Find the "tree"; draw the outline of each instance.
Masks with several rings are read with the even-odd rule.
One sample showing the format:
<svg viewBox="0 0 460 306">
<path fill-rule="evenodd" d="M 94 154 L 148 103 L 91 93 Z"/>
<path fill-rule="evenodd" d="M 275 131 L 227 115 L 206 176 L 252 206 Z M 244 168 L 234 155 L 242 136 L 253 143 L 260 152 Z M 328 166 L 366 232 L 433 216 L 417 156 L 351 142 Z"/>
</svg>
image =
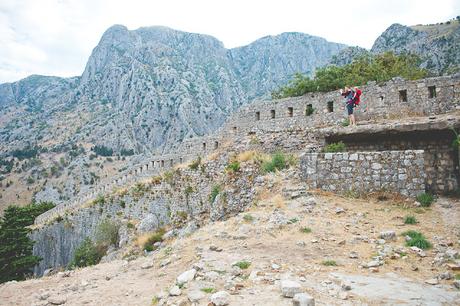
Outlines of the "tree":
<svg viewBox="0 0 460 306">
<path fill-rule="evenodd" d="M 33 245 L 34 242 L 27 236 L 30 231 L 28 226 L 32 225 L 36 217 L 42 213 L 54 207 L 53 203 L 46 202 L 38 204 L 31 204 L 24 207 L 20 207 L 11 205 L 5 210 L 4 215 L 0 221 L 0 283 L 12 280 L 23 280 L 27 275 L 31 274 L 33 268 L 42 258 L 32 255 Z"/>
<path fill-rule="evenodd" d="M 287 85 L 272 93 L 274 99 L 303 95 L 308 92 L 329 91 L 339 89 L 347 85 L 351 86 L 364 85 L 369 81 L 384 82 L 398 76 L 412 80 L 423 78 L 427 75 L 427 70 L 419 68 L 420 62 L 420 58 L 413 54 L 404 54 L 396 55 L 392 52 L 386 52 L 378 55 L 365 55 L 356 59 L 351 63 L 340 67 L 333 65 L 321 68 L 316 71 L 313 79 L 301 74 L 296 74 L 293 79 Z"/>
</svg>

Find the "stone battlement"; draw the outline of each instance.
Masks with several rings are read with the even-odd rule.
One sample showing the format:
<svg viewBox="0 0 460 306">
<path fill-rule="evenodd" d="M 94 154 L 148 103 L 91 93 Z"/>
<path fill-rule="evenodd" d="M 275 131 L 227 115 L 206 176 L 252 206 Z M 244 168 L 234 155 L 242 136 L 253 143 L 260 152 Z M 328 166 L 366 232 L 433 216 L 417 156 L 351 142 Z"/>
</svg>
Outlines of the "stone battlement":
<svg viewBox="0 0 460 306">
<path fill-rule="evenodd" d="M 42 224 L 70 209 L 75 209 L 102 194 L 116 188 L 131 184 L 141 178 L 157 175 L 179 164 L 186 163 L 199 157 L 205 156 L 217 150 L 224 143 L 235 143 L 236 139 L 242 139 L 249 136 L 259 137 L 269 151 L 273 147 L 284 148 L 288 150 L 301 151 L 310 145 L 318 147 L 326 143 L 325 135 L 320 132 L 321 128 L 339 126 L 346 116 L 343 109 L 344 104 L 343 99 L 336 91 L 322 93 L 309 93 L 303 96 L 270 101 L 256 101 L 242 108 L 228 118 L 222 127 L 212 135 L 187 139 L 180 144 L 170 153 L 156 156 L 145 161 L 142 165 L 124 172 L 109 181 L 97 184 L 92 190 L 85 194 L 78 195 L 78 199 L 60 205 L 36 218 L 35 223 Z M 413 81 L 407 81 L 400 78 L 396 78 L 383 84 L 378 84 L 371 82 L 361 88 L 363 92 L 361 105 L 356 109 L 357 121 L 437 115 L 453 112 L 460 109 L 460 75 L 448 76 L 429 78 Z"/>
</svg>

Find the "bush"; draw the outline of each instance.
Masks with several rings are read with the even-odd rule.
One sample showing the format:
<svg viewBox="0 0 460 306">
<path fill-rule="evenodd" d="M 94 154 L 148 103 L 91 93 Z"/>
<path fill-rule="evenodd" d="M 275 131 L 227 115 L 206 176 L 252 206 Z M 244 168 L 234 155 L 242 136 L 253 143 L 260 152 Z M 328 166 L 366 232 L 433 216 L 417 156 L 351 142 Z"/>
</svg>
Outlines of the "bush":
<svg viewBox="0 0 460 306">
<path fill-rule="evenodd" d="M 265 173 L 272 172 L 278 170 L 278 171 L 286 168 L 287 166 L 286 159 L 285 155 L 281 152 L 278 152 L 273 155 L 272 154 L 271 160 L 262 164 L 262 168 Z"/>
<path fill-rule="evenodd" d="M 337 143 L 332 143 L 328 145 L 327 145 L 323 148 L 323 152 L 325 153 L 329 153 L 344 152 L 346 149 L 346 145 L 341 141 Z"/>
<path fill-rule="evenodd" d="M 406 216 L 405 219 L 404 224 L 416 224 L 417 222 L 416 218 L 413 216 Z"/>
<path fill-rule="evenodd" d="M 327 266 L 337 266 L 337 264 L 335 260 L 326 260 L 322 262 L 322 265 Z"/>
<path fill-rule="evenodd" d="M 307 227 L 301 227 L 300 230 L 300 232 L 305 233 L 310 233 L 312 232 L 311 228 Z"/>
<path fill-rule="evenodd" d="M 253 216 L 249 214 L 245 214 L 243 217 L 244 220 L 248 222 L 252 222 L 254 219 L 254 217 Z"/>
<path fill-rule="evenodd" d="M 250 268 L 248 267 L 252 264 L 250 262 L 246 261 L 238 261 L 240 262 L 235 262 L 237 263 L 233 264 L 233 266 L 237 266 L 241 269 L 245 269 Z"/>
<path fill-rule="evenodd" d="M 102 145 L 96 145 L 93 150 L 95 153 L 96 154 L 102 156 L 112 156 L 113 154 L 113 149 L 106 147 Z"/>
<path fill-rule="evenodd" d="M 201 163 L 201 157 L 199 157 L 194 161 L 189 165 L 190 170 L 191 169 L 194 170 L 198 169 L 198 168 Z"/>
<path fill-rule="evenodd" d="M 86 237 L 80 245 L 75 251 L 73 259 L 70 265 L 72 267 L 84 267 L 94 265 L 99 263 L 105 252 L 98 248 L 95 243 L 93 243 L 89 237 Z"/>
<path fill-rule="evenodd" d="M 145 243 L 144 246 L 144 250 L 148 251 L 149 252 L 154 250 L 155 249 L 154 244 L 158 242 L 162 242 L 163 241 L 163 237 L 165 233 L 165 229 L 161 228 L 158 229 L 153 233 L 151 235 Z"/>
<path fill-rule="evenodd" d="M 118 233 L 120 225 L 117 223 L 108 219 L 104 219 L 99 225 L 96 232 L 96 243 L 99 245 L 109 247 L 107 246 L 113 245 L 118 245 L 119 235 Z"/>
<path fill-rule="evenodd" d="M 430 242 L 426 240 L 426 239 L 422 233 L 412 230 L 408 230 L 410 231 L 403 232 L 402 235 L 405 236 L 409 236 L 411 239 L 406 242 L 406 246 L 415 246 L 421 249 L 428 249 L 432 246 Z"/>
<path fill-rule="evenodd" d="M 209 294 L 212 293 L 214 293 L 216 291 L 215 288 L 210 287 L 199 289 L 202 291 Z"/>
<path fill-rule="evenodd" d="M 214 202 L 217 196 L 221 191 L 221 186 L 219 185 L 214 185 L 211 192 L 209 199 L 211 203 L 215 203 Z"/>
<path fill-rule="evenodd" d="M 433 203 L 434 199 L 433 195 L 432 195 L 428 193 L 422 193 L 416 197 L 417 201 L 421 204 L 422 207 L 428 207 Z"/>
<path fill-rule="evenodd" d="M 417 55 L 411 54 L 406 54 L 396 55 L 392 52 L 386 52 L 378 55 L 365 55 L 358 58 L 351 63 L 340 67 L 332 65 L 317 69 L 313 79 L 299 73 L 295 75 L 288 85 L 281 87 L 279 90 L 272 92 L 272 98 L 276 99 L 295 96 L 301 96 L 308 92 L 322 92 L 334 90 L 342 88 L 348 84 L 363 85 L 370 81 L 384 82 L 398 76 L 412 80 L 423 78 L 427 75 L 427 70 L 419 68 L 420 59 Z"/>
<path fill-rule="evenodd" d="M 240 169 L 240 163 L 238 161 L 234 161 L 232 162 L 228 165 L 227 165 L 226 169 L 229 171 L 238 172 Z"/>
</svg>

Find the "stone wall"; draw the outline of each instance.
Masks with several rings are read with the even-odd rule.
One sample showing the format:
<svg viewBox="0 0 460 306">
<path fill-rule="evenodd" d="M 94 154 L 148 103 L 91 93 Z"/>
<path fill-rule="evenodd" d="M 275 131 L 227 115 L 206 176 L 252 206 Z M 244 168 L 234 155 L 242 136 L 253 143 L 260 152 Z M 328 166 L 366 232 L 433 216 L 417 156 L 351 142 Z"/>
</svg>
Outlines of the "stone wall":
<svg viewBox="0 0 460 306">
<path fill-rule="evenodd" d="M 448 193 L 454 191 L 458 186 L 459 175 L 458 152 L 453 149 L 452 142 L 455 134 L 450 130 L 430 130 L 422 131 L 418 130 L 410 132 L 402 132 L 395 134 L 389 134 L 375 133 L 368 135 L 351 135 L 347 137 L 337 136 L 327 140 L 332 142 L 343 141 L 346 145 L 348 152 L 364 151 L 409 150 L 424 150 L 424 162 L 426 177 L 426 187 L 427 191 L 437 193 Z"/>
<path fill-rule="evenodd" d="M 199 156 L 204 157 L 217 149 L 224 143 L 233 143 L 241 148 L 245 144 L 251 145 L 251 138 L 260 147 L 267 151 L 282 149 L 289 151 L 301 151 L 308 147 L 312 153 L 324 144 L 324 137 L 317 129 L 329 126 L 339 126 L 341 122 L 347 116 L 341 108 L 344 104 L 342 98 L 337 91 L 323 93 L 311 93 L 303 96 L 272 101 L 256 101 L 242 108 L 228 119 L 226 123 L 212 135 L 189 139 L 178 145 L 170 152 L 166 154 L 160 153 L 133 169 L 129 169 L 118 176 L 98 183 L 93 189 L 86 193 L 77 195 L 76 198 L 45 213 L 37 218 L 35 222 L 39 224 L 62 213 L 68 209 L 77 207 L 114 188 L 130 184 L 140 178 L 156 175 L 169 169 L 178 164 L 189 162 Z M 361 87 L 363 91 L 361 106 L 357 109 L 356 114 L 360 121 L 370 119 L 404 117 L 441 114 L 460 109 L 460 75 L 430 78 L 413 81 L 406 81 L 400 78 L 396 78 L 383 84 L 377 84 L 373 82 Z M 313 114 L 307 116 L 306 111 L 310 104 L 314 110 Z"/>
<path fill-rule="evenodd" d="M 425 191 L 424 150 L 408 150 L 406 151 L 398 151 L 339 153 L 307 153 L 301 156 L 300 161 L 301 173 L 309 188 L 341 193 L 349 191 L 364 193 L 383 190 L 400 193 L 404 195 L 413 197 Z"/>
</svg>

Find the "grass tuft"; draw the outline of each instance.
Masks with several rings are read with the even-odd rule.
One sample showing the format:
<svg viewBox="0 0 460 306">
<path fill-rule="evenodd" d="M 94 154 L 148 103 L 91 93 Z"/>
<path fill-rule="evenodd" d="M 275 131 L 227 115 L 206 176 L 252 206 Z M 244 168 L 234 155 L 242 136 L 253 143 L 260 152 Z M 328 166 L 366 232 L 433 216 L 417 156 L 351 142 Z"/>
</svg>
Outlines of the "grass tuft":
<svg viewBox="0 0 460 306">
<path fill-rule="evenodd" d="M 404 222 L 404 224 L 416 224 L 417 222 L 416 218 L 414 217 L 416 216 L 406 216 Z"/>
<path fill-rule="evenodd" d="M 312 232 L 311 228 L 307 227 L 301 227 L 300 230 L 300 232 L 305 233 L 310 233 Z"/>
<path fill-rule="evenodd" d="M 327 266 L 337 266 L 337 264 L 335 260 L 326 260 L 322 262 L 322 265 Z"/>
<path fill-rule="evenodd" d="M 419 195 L 418 195 L 416 199 L 420 203 L 422 207 L 429 207 L 433 203 L 434 199 L 433 195 L 432 195 L 428 193 L 423 193 Z"/>
<path fill-rule="evenodd" d="M 409 230 L 402 233 L 403 236 L 409 236 L 411 239 L 406 242 L 406 246 L 415 246 L 421 249 L 429 249 L 432 247 L 431 243 L 427 240 L 426 239 L 422 233 L 413 230 Z"/>
<path fill-rule="evenodd" d="M 250 268 L 248 267 L 252 264 L 250 262 L 246 261 L 240 261 L 236 263 L 235 262 L 234 266 L 238 266 L 241 269 L 245 269 Z"/>
</svg>

